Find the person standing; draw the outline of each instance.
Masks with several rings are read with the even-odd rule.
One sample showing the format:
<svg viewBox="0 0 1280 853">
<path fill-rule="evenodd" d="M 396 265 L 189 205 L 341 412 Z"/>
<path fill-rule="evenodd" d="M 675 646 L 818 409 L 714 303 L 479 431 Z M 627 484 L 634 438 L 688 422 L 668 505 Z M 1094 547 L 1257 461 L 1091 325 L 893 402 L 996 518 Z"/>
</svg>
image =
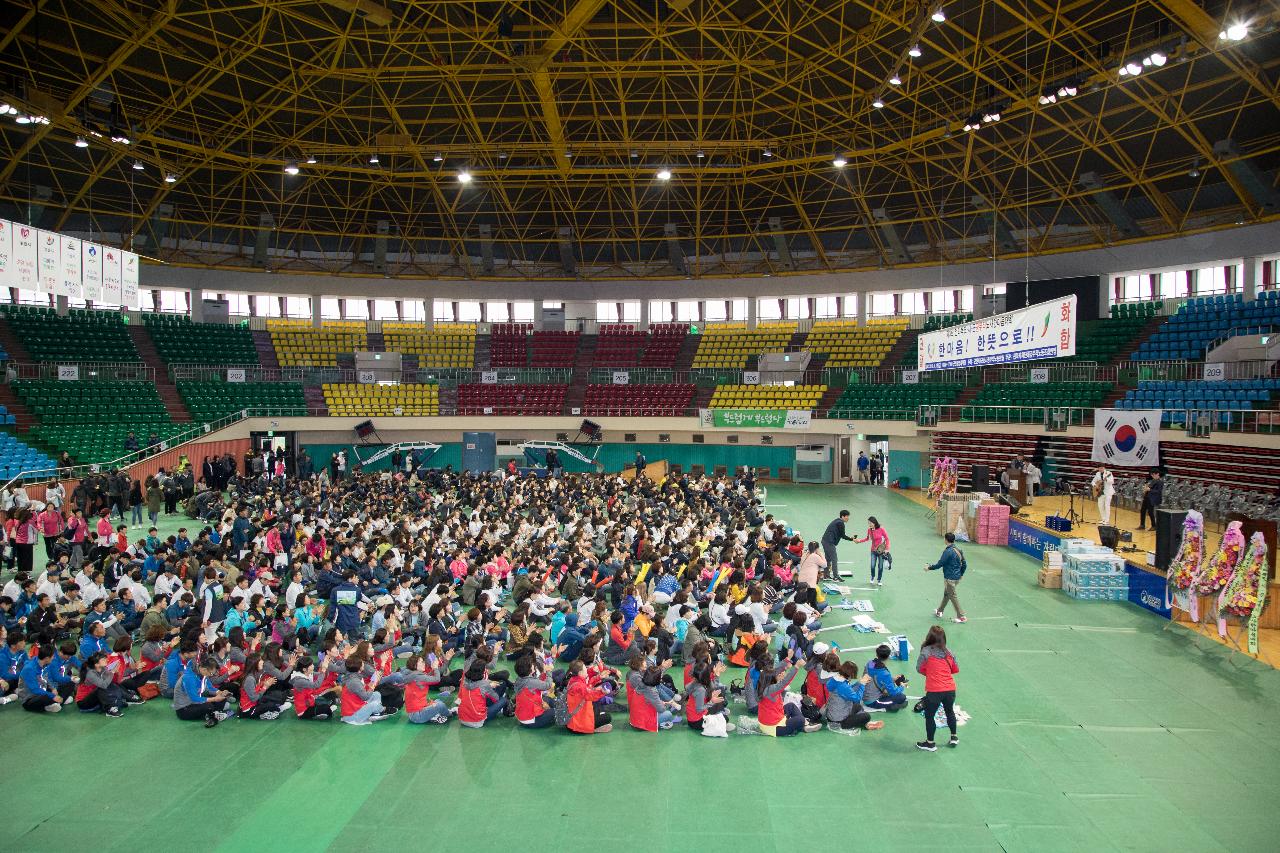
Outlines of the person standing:
<svg viewBox="0 0 1280 853">
<path fill-rule="evenodd" d="M 847 509 L 840 511 L 838 517 L 830 522 L 824 532 L 821 541 L 827 565 L 823 576 L 839 580 L 837 546 L 841 540 L 852 542 L 856 541 L 846 533 L 846 523 L 851 513 Z"/>
<path fill-rule="evenodd" d="M 967 568 L 967 564 L 964 555 L 955 545 L 955 534 L 948 532 L 944 537 L 947 544 L 938 561 L 925 567 L 926 571 L 942 569 L 944 580 L 944 593 L 942 602 L 934 613 L 935 617 L 942 619 L 948 601 L 953 605 L 956 615 L 952 621 L 962 623 L 967 621 L 957 596 L 956 589 Z"/>
<path fill-rule="evenodd" d="M 64 527 L 64 520 L 62 514 L 49 502 L 37 517 L 37 523 L 43 538 L 46 554 L 46 558 L 50 561 L 56 560 L 55 551 L 58 541 L 62 534 Z"/>
<path fill-rule="evenodd" d="M 870 467 L 870 462 L 865 453 L 860 451 L 856 464 L 858 473 L 859 481 L 862 484 L 870 484 L 870 477 L 869 473 Z"/>
<path fill-rule="evenodd" d="M 1093 495 L 1097 500 L 1099 515 L 1099 525 L 1110 525 L 1111 506 L 1115 491 L 1115 485 L 1114 476 L 1105 466 L 1100 464 L 1096 470 L 1091 482 Z"/>
<path fill-rule="evenodd" d="M 855 541 L 859 543 L 871 542 L 870 567 L 872 585 L 882 586 L 883 573 L 886 566 L 891 566 L 892 560 L 888 534 L 875 517 L 871 515 L 868 519 L 869 525 L 866 536 Z"/>
<path fill-rule="evenodd" d="M 954 708 L 956 693 L 955 675 L 959 670 L 955 658 L 946 646 L 946 636 L 941 626 L 934 625 L 930 628 L 922 645 L 916 667 L 917 671 L 925 676 L 925 694 L 923 701 L 926 735 L 925 740 L 916 744 L 919 750 L 934 752 L 937 748 L 935 741 L 936 723 L 936 714 L 939 707 L 943 707 L 950 734 L 949 747 L 958 747 L 957 723 Z"/>
<path fill-rule="evenodd" d="M 1138 530 L 1146 530 L 1146 520 L 1150 518 L 1151 528 L 1155 529 L 1155 509 L 1161 505 L 1164 485 L 1160 469 L 1153 469 L 1150 474 L 1148 482 L 1144 485 L 1142 500 L 1140 508 L 1140 521 Z"/>
</svg>

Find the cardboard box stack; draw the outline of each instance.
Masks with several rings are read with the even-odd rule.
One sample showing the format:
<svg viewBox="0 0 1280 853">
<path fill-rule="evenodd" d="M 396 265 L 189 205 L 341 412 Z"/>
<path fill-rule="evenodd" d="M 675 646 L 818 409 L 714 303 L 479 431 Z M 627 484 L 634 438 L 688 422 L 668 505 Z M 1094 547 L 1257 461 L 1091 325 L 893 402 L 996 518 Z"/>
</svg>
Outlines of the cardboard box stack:
<svg viewBox="0 0 1280 853">
<path fill-rule="evenodd" d="M 980 504 L 977 509 L 977 522 L 976 541 L 980 544 L 1008 545 L 1010 508 L 1003 504 Z"/>
<path fill-rule="evenodd" d="M 1042 567 L 1038 574 L 1038 583 L 1042 588 L 1051 589 L 1062 589 L 1063 554 L 1058 551 L 1046 551 L 1043 556 Z"/>
<path fill-rule="evenodd" d="M 949 532 L 954 532 L 958 519 L 965 517 L 966 532 L 972 537 L 972 527 L 967 516 L 968 505 L 971 495 L 957 493 L 944 496 L 936 516 L 936 530 L 940 535 Z"/>
<path fill-rule="evenodd" d="M 1111 550 L 1087 540 L 1073 539 L 1063 541 L 1063 559 L 1062 590 L 1074 598 L 1089 601 L 1122 601 L 1128 599 L 1128 576 L 1125 570 L 1125 561 Z"/>
</svg>

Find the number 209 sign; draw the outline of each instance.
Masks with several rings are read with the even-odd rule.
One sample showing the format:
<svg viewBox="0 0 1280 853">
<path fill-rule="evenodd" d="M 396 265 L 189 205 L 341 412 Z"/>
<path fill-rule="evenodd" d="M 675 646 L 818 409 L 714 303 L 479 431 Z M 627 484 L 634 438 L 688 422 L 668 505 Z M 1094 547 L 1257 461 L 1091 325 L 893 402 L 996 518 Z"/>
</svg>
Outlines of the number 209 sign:
<svg viewBox="0 0 1280 853">
<path fill-rule="evenodd" d="M 1076 351 L 1076 295 L 1062 298 L 922 335 L 918 351 L 918 368 L 922 371 L 1012 363 L 1074 355 Z"/>
</svg>

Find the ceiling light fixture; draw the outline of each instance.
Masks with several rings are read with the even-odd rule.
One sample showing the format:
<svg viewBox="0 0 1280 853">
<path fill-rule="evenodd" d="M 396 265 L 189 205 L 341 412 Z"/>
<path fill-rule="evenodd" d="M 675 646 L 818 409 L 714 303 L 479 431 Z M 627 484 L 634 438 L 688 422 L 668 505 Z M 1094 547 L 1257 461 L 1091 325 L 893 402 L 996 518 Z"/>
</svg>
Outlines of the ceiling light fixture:
<svg viewBox="0 0 1280 853">
<path fill-rule="evenodd" d="M 1243 40 L 1248 34 L 1248 26 L 1242 23 L 1237 23 L 1229 26 L 1220 32 L 1219 38 L 1222 40 L 1236 42 Z"/>
<path fill-rule="evenodd" d="M 565 149 L 564 154 L 565 158 L 571 158 L 573 157 L 573 153 L 571 149 Z"/>
<path fill-rule="evenodd" d="M 656 173 L 657 180 L 664 182 L 669 181 L 672 177 L 672 173 L 669 169 L 663 168 Z"/>
<path fill-rule="evenodd" d="M 922 56 L 922 51 L 919 45 L 915 44 L 908 50 L 908 55 L 913 58 L 918 58 Z"/>
<path fill-rule="evenodd" d="M 705 153 L 703 149 L 698 149 L 695 155 L 697 159 L 705 159 Z"/>
<path fill-rule="evenodd" d="M 762 154 L 766 158 L 771 158 L 773 155 L 771 148 L 766 146 L 763 150 Z"/>
<path fill-rule="evenodd" d="M 942 7 L 938 7 L 931 15 L 931 20 L 936 23 L 942 23 L 946 21 L 946 16 Z"/>
<path fill-rule="evenodd" d="M 317 162 L 317 158 L 313 155 L 309 155 L 306 159 L 306 164 L 311 165 L 315 165 Z"/>
<path fill-rule="evenodd" d="M 433 162 L 438 163 L 444 161 L 444 154 L 437 152 L 433 157 Z"/>
<path fill-rule="evenodd" d="M 833 158 L 832 163 L 835 168 L 840 169 L 844 168 L 847 164 L 847 160 L 846 156 L 841 154 L 842 155 L 837 155 Z"/>
<path fill-rule="evenodd" d="M 89 143 L 87 141 L 83 136 L 77 136 L 75 143 L 75 147 L 80 148 L 87 148 Z"/>
<path fill-rule="evenodd" d="M 298 164 L 294 160 L 290 160 L 285 163 L 283 170 L 285 174 L 292 176 L 298 175 L 300 171 Z"/>
<path fill-rule="evenodd" d="M 465 185 L 471 183 L 474 177 L 465 169 L 458 172 L 457 177 L 457 181 L 461 184 Z"/>
<path fill-rule="evenodd" d="M 897 86 L 901 85 L 901 81 L 900 77 L 896 74 L 895 74 L 889 78 L 888 83 L 893 86 Z"/>
<path fill-rule="evenodd" d="M 174 183 L 179 179 L 175 173 L 170 172 L 165 174 L 164 181 L 171 184 Z"/>
<path fill-rule="evenodd" d="M 884 108 L 885 104 L 882 99 L 878 98 L 872 101 L 873 108 L 878 109 Z"/>
<path fill-rule="evenodd" d="M 369 158 L 368 163 L 371 165 L 375 165 L 379 164 L 379 156 L 375 151 Z"/>
<path fill-rule="evenodd" d="M 15 122 L 20 125 L 25 125 L 30 124 L 32 120 L 30 115 L 24 113 L 20 113 L 15 117 Z"/>
<path fill-rule="evenodd" d="M 145 167 L 141 160 L 135 160 L 132 166 L 133 170 L 138 171 L 144 171 Z"/>
<path fill-rule="evenodd" d="M 112 130 L 110 139 L 113 143 L 125 145 L 131 144 L 130 138 L 123 132 L 116 130 Z"/>
</svg>

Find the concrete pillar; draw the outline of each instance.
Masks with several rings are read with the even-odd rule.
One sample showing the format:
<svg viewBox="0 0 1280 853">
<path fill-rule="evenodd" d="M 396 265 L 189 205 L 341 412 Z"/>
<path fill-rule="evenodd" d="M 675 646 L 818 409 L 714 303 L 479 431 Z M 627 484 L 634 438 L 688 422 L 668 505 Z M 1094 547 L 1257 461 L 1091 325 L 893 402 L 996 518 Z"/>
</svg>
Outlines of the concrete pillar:
<svg viewBox="0 0 1280 853">
<path fill-rule="evenodd" d="M 544 312 L 543 303 L 540 299 L 534 301 L 534 312 L 533 327 L 534 331 L 542 331 L 544 324 Z"/>
<path fill-rule="evenodd" d="M 867 325 L 868 313 L 868 306 L 870 299 L 870 294 L 866 292 L 860 292 L 856 294 L 857 304 L 857 326 L 864 327 Z"/>
<path fill-rule="evenodd" d="M 192 322 L 201 323 L 205 321 L 204 317 L 203 302 L 203 292 L 201 288 L 192 286 L 189 290 L 190 316 Z"/>
<path fill-rule="evenodd" d="M 1197 296 L 1199 293 L 1199 268 L 1193 268 L 1186 270 L 1188 281 L 1188 292 L 1189 296 Z"/>
<path fill-rule="evenodd" d="M 311 308 L 311 323 L 314 328 L 320 328 L 322 325 L 322 317 L 321 296 L 317 294 L 311 296 L 310 304 Z"/>
<path fill-rule="evenodd" d="M 985 309 L 982 297 L 983 295 L 983 285 L 972 285 L 971 287 L 973 306 L 973 315 L 975 320 L 986 317 Z"/>
<path fill-rule="evenodd" d="M 758 323 L 758 297 L 751 296 L 747 300 L 747 307 L 746 328 L 749 330 L 756 330 Z"/>
<path fill-rule="evenodd" d="M 1110 308 L 1113 303 L 1112 277 L 1107 275 L 1099 276 L 1099 286 L 1100 296 L 1099 303 L 1101 312 L 1101 316 L 1106 317 L 1110 315 Z"/>
<path fill-rule="evenodd" d="M 1259 260 L 1255 257 L 1247 257 L 1242 260 L 1239 291 L 1243 294 L 1243 300 L 1250 303 L 1256 299 L 1260 277 L 1259 272 Z"/>
<path fill-rule="evenodd" d="M 699 300 L 697 303 L 697 311 L 698 323 L 701 325 L 706 323 L 706 304 L 705 300 Z"/>
<path fill-rule="evenodd" d="M 424 311 L 424 328 L 428 331 L 433 331 L 435 327 L 434 312 L 434 299 L 430 298 L 422 299 Z"/>
<path fill-rule="evenodd" d="M 480 322 L 489 322 L 488 317 L 489 313 L 488 308 L 488 303 L 484 301 L 479 302 L 480 312 Z"/>
<path fill-rule="evenodd" d="M 643 331 L 648 331 L 650 327 L 650 316 L 651 300 L 645 298 L 640 300 L 640 312 L 639 317 L 638 330 Z"/>
<path fill-rule="evenodd" d="M 69 298 L 66 296 L 56 296 L 55 311 L 58 316 L 67 316 L 69 313 Z"/>
</svg>

